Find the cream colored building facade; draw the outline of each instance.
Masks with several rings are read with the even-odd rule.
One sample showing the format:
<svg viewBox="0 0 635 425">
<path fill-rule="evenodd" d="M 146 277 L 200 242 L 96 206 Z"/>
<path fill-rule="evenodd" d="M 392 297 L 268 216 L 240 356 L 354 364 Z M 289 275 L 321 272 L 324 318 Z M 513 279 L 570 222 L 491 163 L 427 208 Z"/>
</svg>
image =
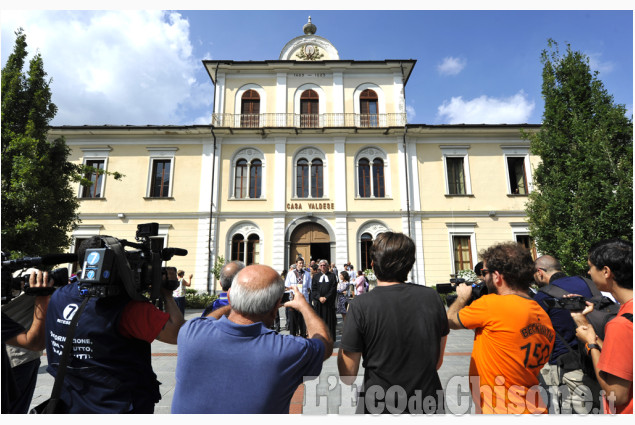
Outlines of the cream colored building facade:
<svg viewBox="0 0 635 425">
<path fill-rule="evenodd" d="M 524 205 L 532 188 L 532 170 L 539 159 L 530 155 L 528 142 L 520 138 L 521 130 L 534 131 L 538 125 L 419 125 L 406 122 L 405 89 L 416 60 L 358 61 L 340 59 L 337 49 L 326 39 L 316 35 L 311 21 L 304 26 L 305 34 L 287 42 L 277 60 L 240 62 L 229 60 L 203 61 L 216 89 L 211 125 L 191 126 L 108 126 L 54 127 L 50 137 L 64 136 L 72 150 L 72 160 L 125 174 L 121 182 L 109 177 L 94 177 L 94 188 L 77 187 L 82 222 L 74 234 L 73 251 L 81 239 L 98 234 L 133 240 L 137 224 L 157 221 L 160 226 L 158 244 L 188 249 L 187 257 L 175 257 L 169 264 L 194 274 L 193 287 L 201 291 L 215 290 L 209 271 L 217 256 L 268 265 L 281 272 L 301 254 L 306 260 L 325 258 L 339 266 L 349 261 L 358 269 L 369 267 L 368 248 L 378 233 L 389 230 L 406 233 L 417 243 L 416 261 L 410 279 L 425 286 L 447 281 L 452 273 L 476 265 L 478 251 L 500 241 L 517 240 L 530 245 Z"/>
</svg>

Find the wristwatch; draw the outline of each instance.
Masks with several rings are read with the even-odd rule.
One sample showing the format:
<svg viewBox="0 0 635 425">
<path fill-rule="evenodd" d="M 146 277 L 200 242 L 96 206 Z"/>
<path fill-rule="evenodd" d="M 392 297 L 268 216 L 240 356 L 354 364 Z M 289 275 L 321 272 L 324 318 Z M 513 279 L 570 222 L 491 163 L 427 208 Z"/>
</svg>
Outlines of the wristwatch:
<svg viewBox="0 0 635 425">
<path fill-rule="evenodd" d="M 597 349 L 600 353 L 601 351 L 601 347 L 597 344 L 590 344 L 586 343 L 585 346 L 587 353 L 590 357 L 591 353 L 592 348 L 593 349 Z"/>
</svg>

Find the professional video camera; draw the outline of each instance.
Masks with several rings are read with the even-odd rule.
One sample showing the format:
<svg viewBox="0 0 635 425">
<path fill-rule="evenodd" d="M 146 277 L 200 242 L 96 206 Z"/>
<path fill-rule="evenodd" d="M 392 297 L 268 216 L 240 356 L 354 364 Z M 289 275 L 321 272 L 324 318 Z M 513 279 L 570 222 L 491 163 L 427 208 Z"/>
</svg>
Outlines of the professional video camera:
<svg viewBox="0 0 635 425">
<path fill-rule="evenodd" d="M 475 300 L 489 293 L 487 287 L 483 280 L 471 281 L 466 281 L 466 279 L 453 277 L 451 278 L 449 283 L 441 283 L 436 285 L 436 290 L 441 294 L 447 294 L 445 298 L 448 307 L 457 299 L 457 295 L 455 293 L 457 284 L 466 283 L 472 286 L 472 291 L 471 298 L 466 305 L 470 305 Z M 456 276 L 455 274 L 450 276 Z"/>
<path fill-rule="evenodd" d="M 29 274 L 24 272 L 30 268 L 40 268 L 47 270 L 53 265 L 65 263 L 71 263 L 77 261 L 77 254 L 57 254 L 45 255 L 41 257 L 28 257 L 12 260 L 7 260 L 4 252 L 2 253 L 1 282 L 1 288 L 2 304 L 5 304 L 12 300 L 14 291 L 23 291 L 28 295 L 50 295 L 55 289 L 68 284 L 68 268 L 59 268 L 52 271 L 48 276 L 54 280 L 53 287 L 41 288 L 30 288 L 29 283 Z M 15 272 L 22 269 L 22 273 L 18 276 L 14 276 Z"/>
<path fill-rule="evenodd" d="M 107 297 L 117 295 L 125 291 L 132 299 L 143 301 L 148 299 L 142 294 L 148 292 L 151 301 L 157 301 L 161 295 L 160 291 L 162 286 L 174 291 L 178 286 L 175 269 L 162 267 L 162 261 L 168 261 L 175 255 L 183 256 L 187 255 L 187 250 L 178 248 L 171 248 L 153 249 L 151 243 L 151 237 L 158 235 L 159 223 L 147 223 L 138 225 L 135 239 L 137 243 L 106 236 L 100 237 L 103 247 L 86 249 L 82 270 L 79 280 L 80 284 L 80 295 L 85 296 Z M 124 250 L 125 247 L 135 248 L 132 250 Z"/>
</svg>

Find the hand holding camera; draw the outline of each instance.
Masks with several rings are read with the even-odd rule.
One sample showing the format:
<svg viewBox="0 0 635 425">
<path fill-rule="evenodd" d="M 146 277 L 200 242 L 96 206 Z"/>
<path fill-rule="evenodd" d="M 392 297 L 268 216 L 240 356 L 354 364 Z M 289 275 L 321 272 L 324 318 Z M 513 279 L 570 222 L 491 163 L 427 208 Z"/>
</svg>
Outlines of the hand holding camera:
<svg viewBox="0 0 635 425">
<path fill-rule="evenodd" d="M 472 295 L 472 289 L 473 291 L 472 285 L 469 285 L 464 283 L 460 283 L 456 286 L 457 298 L 466 302 L 471 299 Z"/>
<path fill-rule="evenodd" d="M 299 289 L 296 284 L 291 286 L 292 291 L 289 295 L 290 300 L 285 302 L 284 299 L 287 292 L 283 296 L 283 300 L 282 302 L 284 307 L 289 307 L 299 311 L 304 307 L 309 305 Z"/>
</svg>

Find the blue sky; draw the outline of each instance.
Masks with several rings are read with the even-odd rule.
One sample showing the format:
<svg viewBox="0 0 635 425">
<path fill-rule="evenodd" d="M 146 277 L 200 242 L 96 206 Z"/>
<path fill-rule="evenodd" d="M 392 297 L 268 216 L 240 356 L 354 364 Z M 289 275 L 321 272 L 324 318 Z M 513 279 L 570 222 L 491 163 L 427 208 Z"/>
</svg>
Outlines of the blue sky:
<svg viewBox="0 0 635 425">
<path fill-rule="evenodd" d="M 3 67 L 13 47 L 15 29 L 21 25 L 25 30 L 30 53 L 38 49 L 43 55 L 45 68 L 52 79 L 53 100 L 60 109 L 52 125 L 176 125 L 209 124 L 212 110 L 213 86 L 201 63 L 203 59 L 250 60 L 277 59 L 283 46 L 291 39 L 302 34 L 302 27 L 310 14 L 318 35 L 330 40 L 338 50 L 341 59 L 365 60 L 416 59 L 417 63 L 405 90 L 410 123 L 425 124 L 469 123 L 540 123 L 543 109 L 540 54 L 550 37 L 559 42 L 563 52 L 567 43 L 590 57 L 591 65 L 617 102 L 626 105 L 630 118 L 633 108 L 633 11 L 572 10 L 556 11 L 363 10 L 167 11 L 153 10 L 63 11 L 2 11 L 1 17 L 2 41 L 1 59 Z"/>
</svg>

